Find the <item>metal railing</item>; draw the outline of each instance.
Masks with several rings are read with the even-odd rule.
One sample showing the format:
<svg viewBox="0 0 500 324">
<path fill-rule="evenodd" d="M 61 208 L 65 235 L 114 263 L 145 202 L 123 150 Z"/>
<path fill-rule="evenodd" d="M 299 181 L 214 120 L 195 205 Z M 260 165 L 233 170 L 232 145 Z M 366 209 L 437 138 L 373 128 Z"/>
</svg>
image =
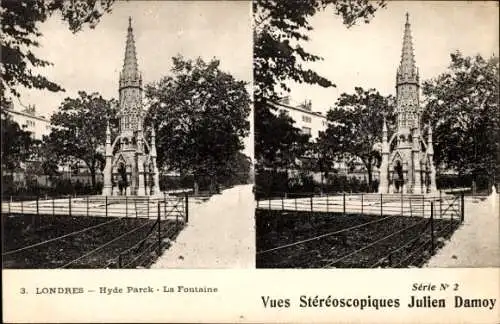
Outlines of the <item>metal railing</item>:
<svg viewBox="0 0 500 324">
<path fill-rule="evenodd" d="M 78 196 L 42 197 L 38 196 L 17 198 L 19 197 L 11 197 L 7 200 L 2 201 L 2 213 L 17 214 L 56 216 L 58 215 L 71 216 L 115 217 L 156 218 L 156 204 L 161 201 L 163 213 L 169 217 L 174 218 L 182 218 L 187 217 L 188 213 L 187 203 L 189 196 L 185 193 L 184 195 L 172 196 L 166 195 L 161 198 L 152 198 L 148 196 Z"/>
<path fill-rule="evenodd" d="M 332 267 L 345 266 L 346 261 L 373 248 L 382 247 L 388 251 L 384 254 L 376 253 L 370 267 L 384 266 L 397 267 L 410 265 L 427 246 L 429 255 L 434 254 L 437 244 L 437 238 L 453 231 L 453 226 L 464 221 L 464 194 L 451 196 L 440 193 L 434 196 L 414 195 L 347 194 L 325 195 L 310 195 L 306 197 L 296 197 L 290 198 L 286 195 L 272 199 L 257 201 L 257 209 L 270 213 L 257 213 L 257 238 L 266 235 L 266 231 L 281 233 L 285 231 L 292 237 L 292 242 L 281 242 L 276 246 L 268 246 L 257 251 L 257 261 L 265 263 L 268 254 L 274 254 L 268 258 L 275 267 L 286 266 L 293 257 L 282 257 L 289 250 L 297 249 L 307 254 L 308 248 L 303 246 L 315 241 L 312 249 L 316 250 L 322 240 L 334 240 L 338 238 L 345 241 L 345 237 L 351 235 L 356 238 L 354 233 L 366 231 L 373 239 L 368 243 L 325 261 L 322 267 Z M 326 232 L 319 230 L 319 235 L 293 240 L 296 235 L 294 226 L 303 222 L 312 222 L 313 217 L 318 217 L 325 222 L 336 223 L 336 214 L 345 222 L 351 217 L 357 215 L 366 220 L 362 223 Z M 383 236 L 379 237 L 377 231 L 373 232 L 376 226 L 392 226 L 397 218 L 403 216 L 412 217 L 405 222 L 398 221 L 398 224 L 407 224 L 402 227 L 384 231 Z M 396 246 L 390 241 L 399 238 L 399 242 Z M 276 263 L 273 259 L 284 259 Z M 343 242 L 343 247 L 348 243 Z"/>
<path fill-rule="evenodd" d="M 285 193 L 279 195 L 275 195 L 273 198 L 257 200 L 257 209 L 267 210 L 300 211 L 319 212 L 349 214 L 372 215 L 377 215 L 381 216 L 386 215 L 413 216 L 430 217 L 431 203 L 435 205 L 431 208 L 439 208 L 439 213 L 437 214 L 439 218 L 452 218 L 463 217 L 461 206 L 463 198 L 463 192 L 458 195 L 451 195 L 441 192 L 432 196 L 427 195 L 399 194 L 375 194 L 367 193 L 351 194 L 347 193 L 325 194 L 320 195 L 311 193 L 297 194 L 289 195 Z M 462 197 L 459 202 L 457 197 Z"/>
<path fill-rule="evenodd" d="M 79 229 L 39 242 L 17 247 L 2 253 L 3 258 L 15 258 L 18 254 L 22 259 L 30 256 L 22 254 L 27 251 L 33 250 L 64 239 L 73 238 L 99 230 L 114 233 L 121 225 L 128 230 L 119 232 L 106 242 L 59 266 L 59 268 L 84 267 L 86 263 L 81 261 L 99 254 L 99 252 L 111 246 L 117 251 L 114 257 L 100 267 L 109 267 L 128 268 L 137 266 L 141 262 L 141 258 L 156 249 L 156 256 L 161 255 L 163 247 L 167 244 L 163 241 L 176 233 L 189 221 L 189 198 L 187 194 L 183 196 L 174 197 L 166 196 L 159 200 L 146 197 L 101 197 L 95 196 L 43 199 L 36 197 L 32 200 L 24 200 L 18 201 L 14 198 L 2 204 L 2 214 L 7 213 L 11 215 L 20 214 L 31 217 L 31 229 L 35 230 L 40 226 L 44 225 L 57 218 L 74 217 L 98 217 L 102 219 L 98 224 Z M 138 241 L 131 244 L 127 244 L 131 237 Z M 133 219 L 140 220 L 140 222 L 130 223 Z M 119 243 L 118 247 L 114 246 Z"/>
</svg>

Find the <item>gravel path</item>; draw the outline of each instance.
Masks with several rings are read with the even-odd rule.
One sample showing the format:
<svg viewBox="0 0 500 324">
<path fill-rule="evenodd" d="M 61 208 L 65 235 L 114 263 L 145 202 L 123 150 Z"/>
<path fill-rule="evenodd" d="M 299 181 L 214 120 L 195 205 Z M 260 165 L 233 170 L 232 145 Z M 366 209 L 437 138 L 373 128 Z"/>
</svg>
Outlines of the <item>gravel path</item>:
<svg viewBox="0 0 500 324">
<path fill-rule="evenodd" d="M 255 203 L 252 191 L 252 185 L 241 185 L 223 191 L 222 195 L 215 195 L 208 201 L 202 204 L 190 205 L 189 222 L 186 228 L 182 231 L 173 244 L 157 261 L 151 268 L 255 268 L 255 241 L 254 218 Z"/>
<path fill-rule="evenodd" d="M 466 198 L 465 203 L 465 217 L 464 224 L 454 233 L 449 242 L 434 256 L 429 261 L 426 267 L 500 267 L 500 249 L 499 198 L 498 194 L 489 196 L 485 201 L 478 198 Z"/>
</svg>

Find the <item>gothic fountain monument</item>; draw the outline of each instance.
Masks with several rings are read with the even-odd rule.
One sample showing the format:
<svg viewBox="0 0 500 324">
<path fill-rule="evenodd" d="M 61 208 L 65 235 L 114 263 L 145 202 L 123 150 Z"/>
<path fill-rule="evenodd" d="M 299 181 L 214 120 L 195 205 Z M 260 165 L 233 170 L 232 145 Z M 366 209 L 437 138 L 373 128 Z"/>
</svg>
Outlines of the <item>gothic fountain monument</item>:
<svg viewBox="0 0 500 324">
<path fill-rule="evenodd" d="M 419 101 L 419 73 L 415 61 L 408 13 L 407 12 L 403 41 L 401 60 L 396 76 L 396 104 L 397 128 L 389 140 L 387 126 L 384 119 L 382 134 L 382 162 L 380 168 L 380 179 L 378 193 L 385 194 L 398 193 L 423 195 L 433 195 L 437 194 L 436 181 L 436 172 L 433 160 L 432 130 L 430 126 L 424 126 L 421 122 L 422 108 Z M 426 130 L 428 139 L 423 138 Z"/>
<path fill-rule="evenodd" d="M 151 138 L 149 142 L 145 139 L 144 128 L 144 117 L 142 76 L 138 69 L 137 58 L 131 19 L 130 17 L 127 34 L 124 63 L 119 79 L 119 134 L 112 140 L 108 122 L 106 133 L 105 158 L 105 167 L 103 173 L 104 184 L 103 185 L 102 196 L 148 196 L 158 198 L 162 196 L 159 186 L 159 172 L 156 159 L 156 148 L 154 127 L 151 127 Z"/>
</svg>

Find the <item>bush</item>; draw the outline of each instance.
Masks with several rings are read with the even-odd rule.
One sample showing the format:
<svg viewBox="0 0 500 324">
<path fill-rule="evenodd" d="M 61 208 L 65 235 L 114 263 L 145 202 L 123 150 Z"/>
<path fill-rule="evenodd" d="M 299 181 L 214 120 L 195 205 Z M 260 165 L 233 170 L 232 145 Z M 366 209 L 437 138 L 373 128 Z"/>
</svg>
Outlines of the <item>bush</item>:
<svg viewBox="0 0 500 324">
<path fill-rule="evenodd" d="M 306 171 L 300 171 L 294 175 L 289 175 L 284 171 L 259 170 L 256 176 L 256 186 L 255 195 L 257 199 L 280 196 L 286 193 L 291 197 L 308 195 L 312 193 L 314 194 L 327 193 L 352 192 L 372 192 L 377 190 L 378 186 L 378 181 L 374 180 L 372 188 L 369 187 L 367 181 L 359 179 L 355 177 L 349 177 L 344 175 L 330 174 L 325 180 L 323 184 L 315 181 L 311 173 Z"/>
<path fill-rule="evenodd" d="M 2 183 L 2 197 L 17 196 L 40 196 L 79 195 L 92 195 L 101 193 L 103 184 L 98 182 L 94 188 L 89 184 L 78 181 L 72 181 L 69 179 L 65 179 L 58 177 L 51 179 L 51 185 L 41 184 L 38 182 L 36 177 L 27 177 L 25 183 L 19 183 L 12 181 L 12 177 L 4 176 Z"/>
</svg>

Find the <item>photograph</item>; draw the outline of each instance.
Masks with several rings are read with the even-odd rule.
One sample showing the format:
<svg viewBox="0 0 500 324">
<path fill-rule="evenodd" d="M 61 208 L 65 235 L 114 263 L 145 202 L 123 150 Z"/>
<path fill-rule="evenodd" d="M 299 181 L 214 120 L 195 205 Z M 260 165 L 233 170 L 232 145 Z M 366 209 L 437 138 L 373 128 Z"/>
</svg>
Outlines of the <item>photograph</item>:
<svg viewBox="0 0 500 324">
<path fill-rule="evenodd" d="M 499 1 L 313 0 L 1 0 L 0 42 L 1 172 L 2 323 L 479 323 L 500 323 L 500 78 Z"/>
<path fill-rule="evenodd" d="M 256 221 L 256 268 L 385 268 L 458 267 L 500 267 L 498 194 L 499 174 L 499 115 L 498 4 L 494 2 L 368 1 L 337 2 L 307 1 L 301 7 L 292 2 L 256 0 L 254 4 L 254 61 Z"/>
<path fill-rule="evenodd" d="M 253 178 L 251 2 L 94 1 L 48 2 L 47 1 L 2 1 L 3 30 L 2 45 L 2 264 L 4 269 L 195 268 L 254 268 L 255 251 Z"/>
</svg>

